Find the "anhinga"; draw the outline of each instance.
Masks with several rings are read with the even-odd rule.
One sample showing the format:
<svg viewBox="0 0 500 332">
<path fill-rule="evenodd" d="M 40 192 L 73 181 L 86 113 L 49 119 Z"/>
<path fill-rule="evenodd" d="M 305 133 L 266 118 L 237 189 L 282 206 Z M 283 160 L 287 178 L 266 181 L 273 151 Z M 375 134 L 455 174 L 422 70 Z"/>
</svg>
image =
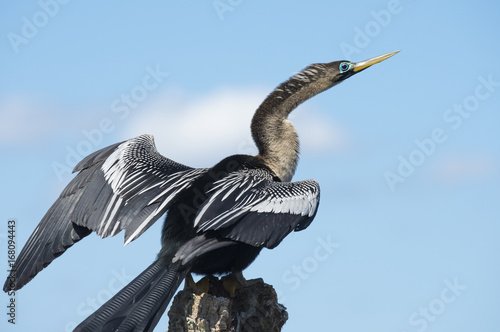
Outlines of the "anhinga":
<svg viewBox="0 0 500 332">
<path fill-rule="evenodd" d="M 160 217 L 167 212 L 162 232 L 162 247 L 155 261 L 142 273 L 78 326 L 75 331 L 152 331 L 182 281 L 188 273 L 206 274 L 221 274 L 245 269 L 256 257 L 263 247 L 275 248 L 289 232 L 304 230 L 315 216 L 319 202 L 319 184 L 313 180 L 290 182 L 295 171 L 298 159 L 299 143 L 296 131 L 287 117 L 299 104 L 374 64 L 393 56 L 397 51 L 360 62 L 338 61 L 321 64 L 312 64 L 277 87 L 258 108 L 252 120 L 251 131 L 259 152 L 256 156 L 234 155 L 226 158 L 211 168 L 195 169 L 175 162 L 157 153 L 152 135 L 144 135 L 106 147 L 86 157 L 73 170 L 78 173 L 45 215 L 23 248 L 4 286 L 4 291 L 20 289 L 53 260 L 74 244 L 93 231 L 102 237 L 113 236 L 125 229 L 125 245 L 137 238 Z"/>
</svg>

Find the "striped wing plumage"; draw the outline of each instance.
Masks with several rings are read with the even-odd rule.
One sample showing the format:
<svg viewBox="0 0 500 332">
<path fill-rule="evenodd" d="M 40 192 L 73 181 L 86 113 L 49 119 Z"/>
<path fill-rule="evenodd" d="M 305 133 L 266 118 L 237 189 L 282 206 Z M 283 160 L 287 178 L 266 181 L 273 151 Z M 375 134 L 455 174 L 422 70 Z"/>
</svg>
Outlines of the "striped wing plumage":
<svg viewBox="0 0 500 332">
<path fill-rule="evenodd" d="M 25 245 L 14 265 L 15 274 L 15 289 L 19 289 L 52 261 L 79 240 L 94 231 L 102 237 L 113 236 L 125 229 L 125 244 L 134 240 L 164 214 L 177 194 L 190 185 L 192 181 L 205 173 L 207 169 L 194 169 L 175 162 L 157 153 L 152 135 L 144 135 L 107 147 L 88 156 L 75 167 L 74 172 L 79 172 L 75 178 L 71 181 L 43 218 Z M 13 288 L 6 283 L 3 290 Z"/>
<path fill-rule="evenodd" d="M 319 202 L 319 184 L 313 180 L 309 180 L 294 182 L 276 182 L 267 170 L 261 169 L 249 169 L 232 173 L 223 179 L 216 182 L 210 192 L 210 196 L 200 209 L 195 219 L 195 225 L 199 232 L 215 230 L 225 237 L 257 246 L 265 246 L 272 249 L 279 244 L 283 238 L 293 230 L 298 231 L 306 228 L 312 221 L 316 213 Z"/>
</svg>

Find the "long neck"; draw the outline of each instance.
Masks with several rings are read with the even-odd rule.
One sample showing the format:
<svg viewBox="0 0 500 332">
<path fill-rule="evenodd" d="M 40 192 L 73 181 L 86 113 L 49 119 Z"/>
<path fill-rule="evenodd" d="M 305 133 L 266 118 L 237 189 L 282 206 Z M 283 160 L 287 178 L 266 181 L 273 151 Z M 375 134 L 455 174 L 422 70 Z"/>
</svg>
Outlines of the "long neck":
<svg viewBox="0 0 500 332">
<path fill-rule="evenodd" d="M 281 180 L 287 182 L 291 180 L 295 172 L 299 156 L 299 142 L 297 133 L 293 125 L 287 118 L 290 113 L 300 104 L 325 89 L 322 87 L 322 83 L 316 80 L 317 72 L 323 68 L 312 65 L 300 72 L 276 88 L 264 101 L 257 110 L 252 120 L 251 129 L 253 138 L 259 150 L 257 157 L 261 158 L 267 166 L 271 168 Z"/>
</svg>

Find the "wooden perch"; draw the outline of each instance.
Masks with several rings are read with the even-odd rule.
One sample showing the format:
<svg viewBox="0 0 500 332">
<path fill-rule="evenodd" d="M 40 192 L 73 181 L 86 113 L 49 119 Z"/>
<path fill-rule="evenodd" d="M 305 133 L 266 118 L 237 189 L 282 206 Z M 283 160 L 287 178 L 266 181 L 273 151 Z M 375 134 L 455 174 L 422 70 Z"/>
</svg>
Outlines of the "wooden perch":
<svg viewBox="0 0 500 332">
<path fill-rule="evenodd" d="M 218 278 L 212 276 L 202 279 L 204 292 L 195 287 L 187 286 L 175 296 L 171 307 L 168 313 L 169 319 L 168 332 L 280 332 L 288 317 L 285 307 L 277 302 L 277 295 L 272 286 L 265 284 L 260 278 L 246 281 L 237 288 L 233 297 L 223 288 L 223 280 L 229 277 Z"/>
</svg>

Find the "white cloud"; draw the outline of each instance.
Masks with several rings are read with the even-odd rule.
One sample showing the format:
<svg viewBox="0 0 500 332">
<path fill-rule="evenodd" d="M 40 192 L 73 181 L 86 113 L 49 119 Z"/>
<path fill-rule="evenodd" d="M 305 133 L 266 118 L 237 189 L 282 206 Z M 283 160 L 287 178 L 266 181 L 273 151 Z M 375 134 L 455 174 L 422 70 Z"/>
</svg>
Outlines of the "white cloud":
<svg viewBox="0 0 500 332">
<path fill-rule="evenodd" d="M 257 151 L 249 151 L 248 141 L 251 140 L 249 126 L 254 110 L 258 105 L 262 97 L 261 93 L 254 91 L 244 91 L 228 90 L 220 91 L 194 99 L 189 99 L 179 93 L 168 93 L 134 111 L 137 116 L 127 122 L 128 127 L 126 137 L 133 137 L 141 134 L 149 133 L 154 135 L 157 147 L 162 154 L 179 162 L 197 166 L 209 166 L 207 165 L 200 165 L 200 161 L 214 163 L 225 156 L 237 153 L 253 153 Z"/>
<path fill-rule="evenodd" d="M 345 149 L 349 147 L 352 143 L 346 131 L 326 117 L 319 111 L 308 108 L 306 105 L 302 105 L 300 109 L 290 115 L 290 119 L 294 124 L 298 132 L 301 144 L 301 150 L 308 153 L 322 154 Z"/>
<path fill-rule="evenodd" d="M 209 166 L 230 154 L 257 154 L 250 132 L 250 123 L 254 112 L 267 95 L 268 92 L 261 89 L 237 88 L 227 88 L 194 98 L 189 98 L 178 92 L 167 92 L 138 109 L 134 111 L 134 116 L 127 122 L 126 137 L 132 137 L 142 134 L 149 133 L 154 135 L 157 147 L 162 154 L 176 161 L 196 167 Z M 296 113 L 291 114 L 290 119 L 296 125 L 301 142 L 301 151 L 311 153 L 322 153 L 342 148 L 348 143 L 345 133 L 332 123 L 332 121 L 318 112 L 301 105 Z"/>
</svg>

